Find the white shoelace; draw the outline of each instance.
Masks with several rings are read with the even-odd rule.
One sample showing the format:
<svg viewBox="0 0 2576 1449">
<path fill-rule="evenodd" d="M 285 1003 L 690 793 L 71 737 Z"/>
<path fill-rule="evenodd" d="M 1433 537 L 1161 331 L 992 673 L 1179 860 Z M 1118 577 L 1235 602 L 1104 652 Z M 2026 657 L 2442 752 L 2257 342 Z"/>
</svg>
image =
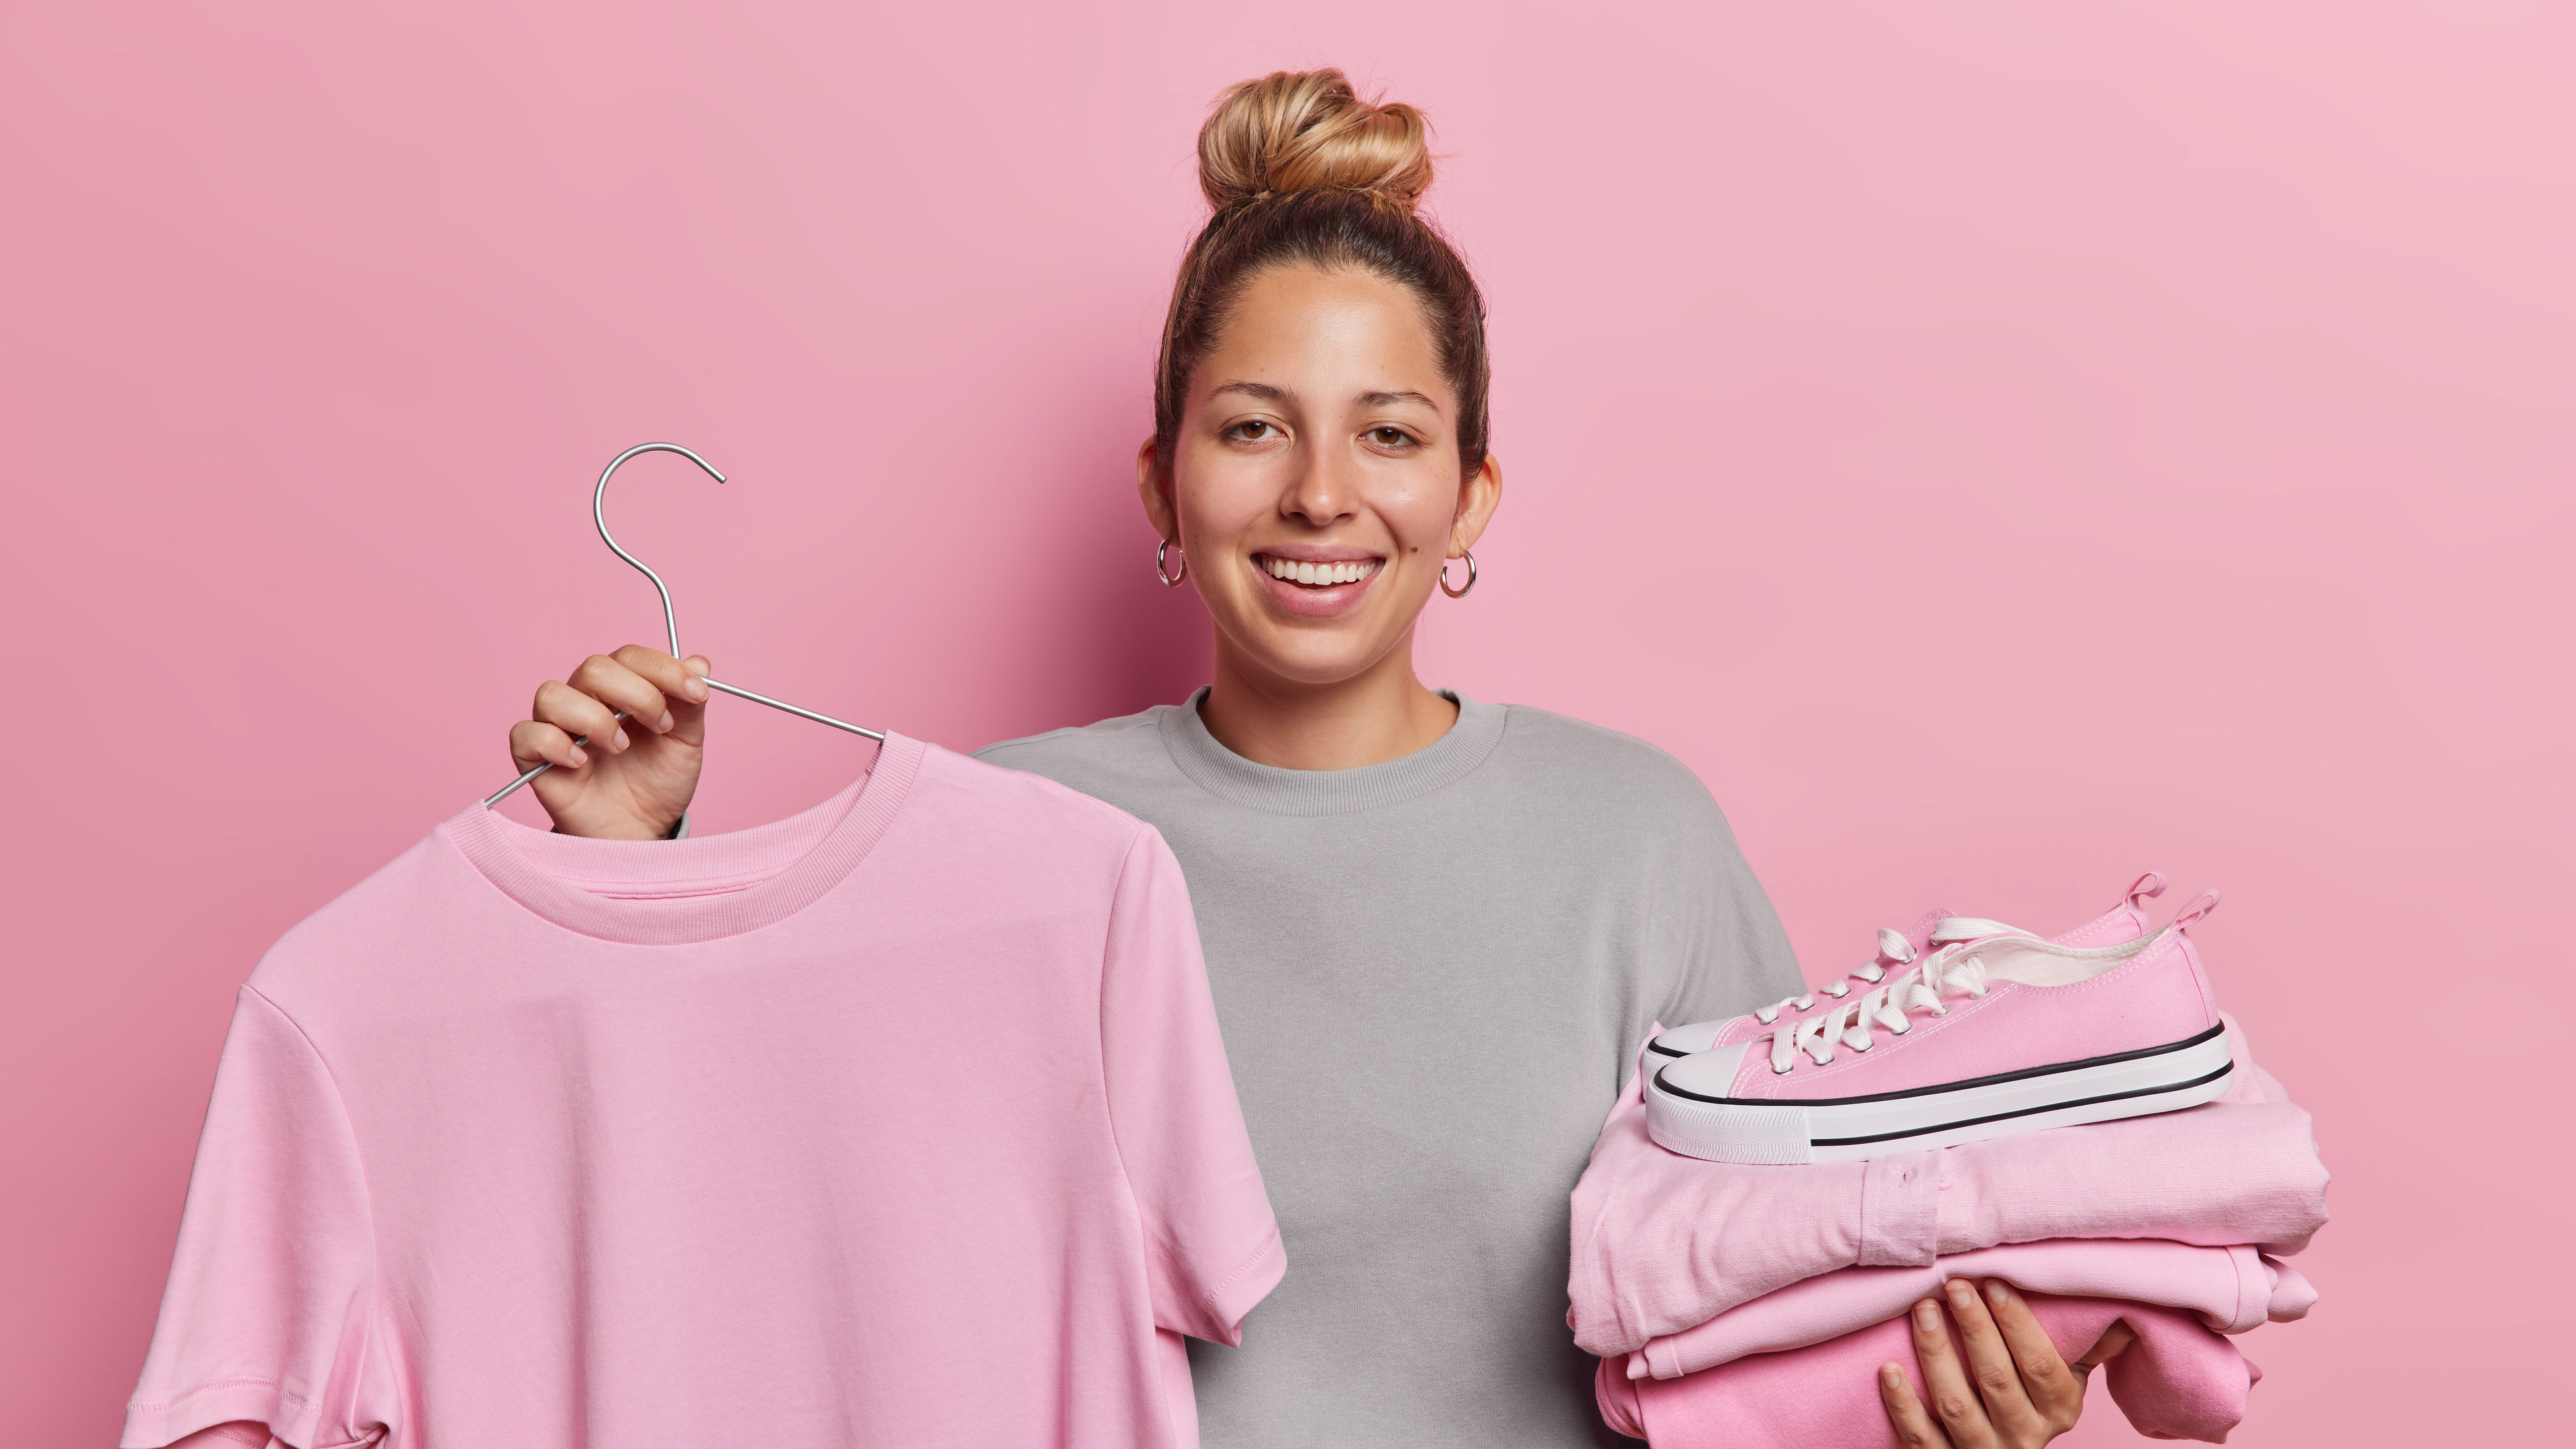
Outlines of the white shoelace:
<svg viewBox="0 0 2576 1449">
<path fill-rule="evenodd" d="M 1833 1062 L 1836 1043 L 1864 1053 L 1874 1046 L 1873 1025 L 1900 1036 L 1912 1030 L 1910 1011 L 1945 1017 L 1950 1009 L 1945 998 L 1956 994 L 1978 999 L 1987 993 L 1984 964 L 1961 945 L 1933 953 L 1919 966 L 1824 1014 L 1780 1025 L 1773 1034 L 1769 1065 L 1776 1075 L 1791 1072 L 1801 1051 L 1819 1066 Z"/>
<path fill-rule="evenodd" d="M 1753 1014 L 1762 1025 L 1773 1025 L 1784 1010 L 1804 1012 L 1814 1009 L 1818 995 L 1840 1000 L 1852 994 L 1854 980 L 1873 986 L 1887 978 L 1890 969 L 1904 967 L 1914 960 L 1916 954 L 1905 934 L 1884 926 L 1879 932 L 1879 954 L 1873 961 L 1853 970 L 1843 979 L 1755 1010 Z"/>
</svg>

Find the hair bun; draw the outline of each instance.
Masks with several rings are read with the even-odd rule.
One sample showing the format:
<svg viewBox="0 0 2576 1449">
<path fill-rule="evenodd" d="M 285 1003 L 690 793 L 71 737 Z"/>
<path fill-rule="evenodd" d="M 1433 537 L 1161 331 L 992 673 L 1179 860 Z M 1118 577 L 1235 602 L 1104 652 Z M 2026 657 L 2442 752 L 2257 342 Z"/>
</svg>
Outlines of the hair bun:
<svg viewBox="0 0 2576 1449">
<path fill-rule="evenodd" d="M 1378 104 L 1362 101 L 1338 68 L 1307 72 L 1280 72 L 1234 85 L 1224 93 L 1201 130 L 1198 143 L 1200 185 L 1211 206 L 1219 210 L 1263 195 L 1307 191 L 1367 192 L 1411 211 L 1433 178 L 1427 125 L 1421 111 L 1401 103 Z"/>
</svg>

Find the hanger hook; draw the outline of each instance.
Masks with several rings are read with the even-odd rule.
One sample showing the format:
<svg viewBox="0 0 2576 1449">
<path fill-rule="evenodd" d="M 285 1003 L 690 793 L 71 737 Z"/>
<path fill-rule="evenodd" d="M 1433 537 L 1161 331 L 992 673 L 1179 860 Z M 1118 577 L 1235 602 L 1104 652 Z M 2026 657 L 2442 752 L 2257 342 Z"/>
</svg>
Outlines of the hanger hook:
<svg viewBox="0 0 2576 1449">
<path fill-rule="evenodd" d="M 675 658 L 680 657 L 673 606 L 667 586 L 654 571 L 621 546 L 611 534 L 604 517 L 604 496 L 611 477 L 629 460 L 643 453 L 660 451 L 679 454 L 695 464 L 720 484 L 726 481 L 725 475 L 692 450 L 676 444 L 661 442 L 650 442 L 626 449 L 611 461 L 601 475 L 594 494 L 594 518 L 599 534 L 610 549 L 651 581 L 659 595 L 665 619 L 670 654 Z"/>
</svg>

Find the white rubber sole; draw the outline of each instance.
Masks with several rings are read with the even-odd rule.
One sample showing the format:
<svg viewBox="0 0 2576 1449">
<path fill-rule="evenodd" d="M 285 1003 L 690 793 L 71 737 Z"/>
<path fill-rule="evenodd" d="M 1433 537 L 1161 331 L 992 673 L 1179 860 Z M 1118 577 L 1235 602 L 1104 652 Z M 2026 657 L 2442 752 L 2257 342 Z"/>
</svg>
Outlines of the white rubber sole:
<svg viewBox="0 0 2576 1449">
<path fill-rule="evenodd" d="M 1707 1097 L 1667 1087 L 1655 1055 L 1647 1056 L 1651 1076 L 1645 1094 L 1649 1136 L 1669 1150 L 1707 1160 L 1765 1166 L 1848 1161 L 1978 1141 L 2055 1127 L 2157 1114 L 2207 1103 L 2228 1090 L 2233 1063 L 2223 1026 L 2166 1046 L 1903 1092 L 1799 1101 Z"/>
</svg>

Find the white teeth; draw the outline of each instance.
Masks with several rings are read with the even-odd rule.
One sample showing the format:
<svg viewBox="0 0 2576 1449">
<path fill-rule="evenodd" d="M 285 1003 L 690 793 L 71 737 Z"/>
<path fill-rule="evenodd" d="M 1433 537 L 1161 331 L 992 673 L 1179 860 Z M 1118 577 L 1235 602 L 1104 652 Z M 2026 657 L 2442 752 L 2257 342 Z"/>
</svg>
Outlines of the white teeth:
<svg viewBox="0 0 2576 1449">
<path fill-rule="evenodd" d="M 1298 562 L 1265 556 L 1261 561 L 1267 572 L 1277 578 L 1306 585 L 1327 586 L 1356 582 L 1371 576 L 1377 568 L 1376 559 L 1328 563 Z"/>
</svg>

